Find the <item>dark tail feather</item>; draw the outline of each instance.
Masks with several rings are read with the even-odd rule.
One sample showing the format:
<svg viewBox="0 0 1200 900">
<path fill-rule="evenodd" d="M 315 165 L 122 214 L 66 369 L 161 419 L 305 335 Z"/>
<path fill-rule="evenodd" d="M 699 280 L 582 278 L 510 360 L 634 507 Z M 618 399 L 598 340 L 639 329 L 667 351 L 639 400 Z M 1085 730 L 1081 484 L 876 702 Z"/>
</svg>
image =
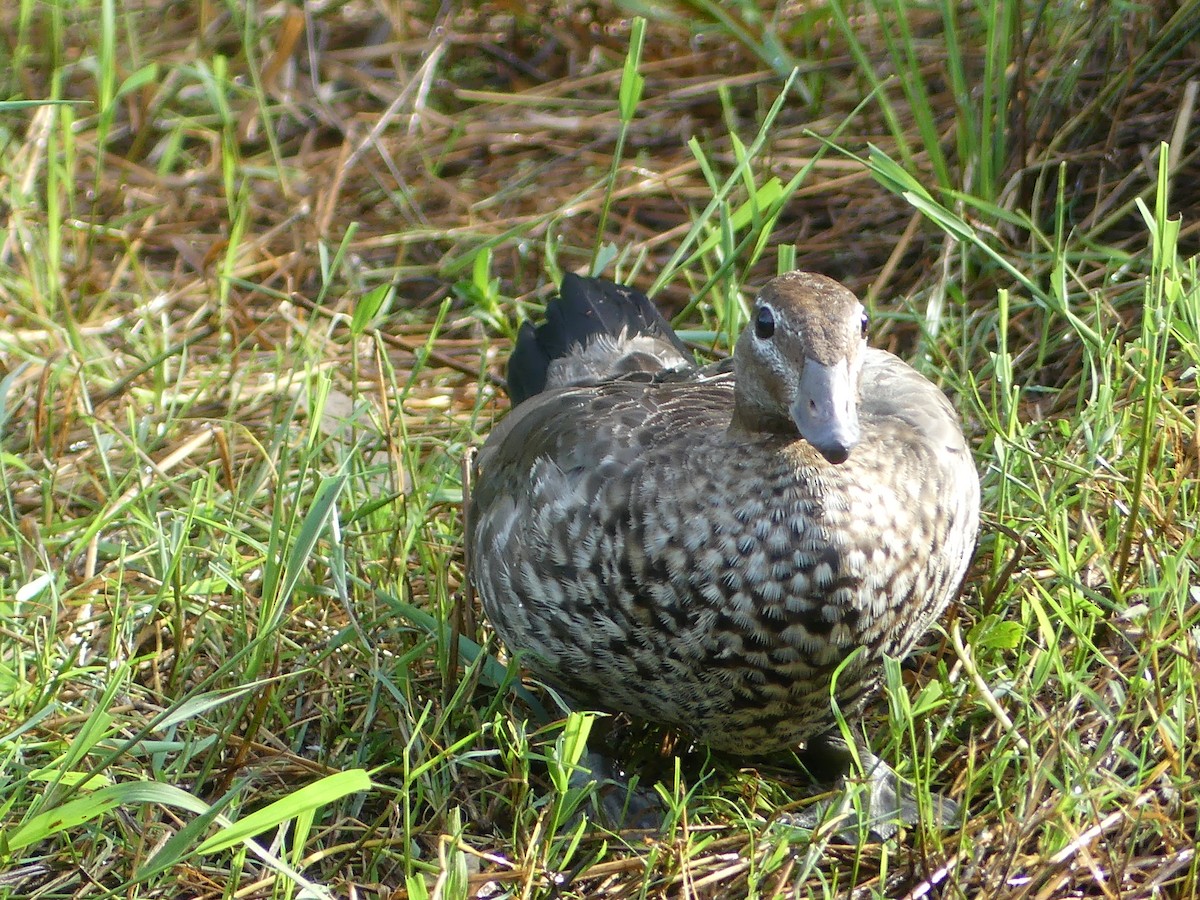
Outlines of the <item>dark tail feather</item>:
<svg viewBox="0 0 1200 900">
<path fill-rule="evenodd" d="M 603 334 L 614 338 L 624 333 L 628 339 L 640 335 L 657 338 L 690 360 L 690 353 L 666 320 L 645 295 L 635 289 L 603 279 L 583 277 L 566 272 L 561 283 L 559 296 L 551 300 L 546 309 L 546 322 L 535 328 L 528 322 L 522 325 L 508 364 L 507 383 L 513 406 L 545 389 L 550 365 L 553 361 L 572 355 Z"/>
</svg>

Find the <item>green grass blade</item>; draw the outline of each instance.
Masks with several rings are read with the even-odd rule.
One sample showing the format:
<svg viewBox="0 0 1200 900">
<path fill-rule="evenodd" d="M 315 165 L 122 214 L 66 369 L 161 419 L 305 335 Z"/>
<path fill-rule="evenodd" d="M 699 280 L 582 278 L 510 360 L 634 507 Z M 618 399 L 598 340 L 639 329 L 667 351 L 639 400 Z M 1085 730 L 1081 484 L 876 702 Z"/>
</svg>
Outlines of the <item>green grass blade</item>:
<svg viewBox="0 0 1200 900">
<path fill-rule="evenodd" d="M 331 804 L 350 794 L 371 789 L 371 780 L 364 770 L 349 770 L 330 775 L 297 790 L 287 796 L 224 827 L 197 847 L 196 852 L 202 855 L 219 852 L 292 820 L 300 815 Z"/>
</svg>

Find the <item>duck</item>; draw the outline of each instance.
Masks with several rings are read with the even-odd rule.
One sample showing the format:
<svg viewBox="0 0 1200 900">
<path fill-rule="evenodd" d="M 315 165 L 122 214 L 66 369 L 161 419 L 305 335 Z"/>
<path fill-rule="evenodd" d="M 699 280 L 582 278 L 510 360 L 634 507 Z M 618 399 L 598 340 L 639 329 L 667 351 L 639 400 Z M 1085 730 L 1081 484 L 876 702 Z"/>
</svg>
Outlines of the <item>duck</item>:
<svg viewBox="0 0 1200 900">
<path fill-rule="evenodd" d="M 853 720 L 881 690 L 885 658 L 908 656 L 961 589 L 979 530 L 980 486 L 973 455 L 954 407 L 938 387 L 894 354 L 868 345 L 869 318 L 854 292 L 825 275 L 795 270 L 769 280 L 755 295 L 731 358 L 702 366 L 647 296 L 628 285 L 566 273 L 539 326 L 522 325 L 506 369 L 511 409 L 490 432 L 473 463 L 466 541 L 469 577 L 494 632 L 531 673 L 580 708 L 600 710 L 671 728 L 720 753 L 752 757 L 800 747 L 821 748 L 844 769 L 852 755 L 838 741 L 838 718 Z"/>
</svg>

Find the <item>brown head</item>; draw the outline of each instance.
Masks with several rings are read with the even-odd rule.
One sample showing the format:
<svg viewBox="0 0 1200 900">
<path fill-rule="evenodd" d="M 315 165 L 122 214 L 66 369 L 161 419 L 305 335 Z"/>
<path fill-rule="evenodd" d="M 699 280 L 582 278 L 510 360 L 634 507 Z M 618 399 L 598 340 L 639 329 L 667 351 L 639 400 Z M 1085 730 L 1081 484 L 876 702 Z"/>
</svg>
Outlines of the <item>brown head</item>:
<svg viewBox="0 0 1200 900">
<path fill-rule="evenodd" d="M 859 440 L 858 404 L 860 379 L 866 345 L 867 319 L 862 305 L 850 290 L 828 277 L 796 270 L 771 280 L 760 292 L 752 306 L 750 323 L 741 334 L 735 349 L 736 395 L 734 425 L 746 430 L 794 433 L 805 439 L 831 463 L 843 463 Z"/>
</svg>

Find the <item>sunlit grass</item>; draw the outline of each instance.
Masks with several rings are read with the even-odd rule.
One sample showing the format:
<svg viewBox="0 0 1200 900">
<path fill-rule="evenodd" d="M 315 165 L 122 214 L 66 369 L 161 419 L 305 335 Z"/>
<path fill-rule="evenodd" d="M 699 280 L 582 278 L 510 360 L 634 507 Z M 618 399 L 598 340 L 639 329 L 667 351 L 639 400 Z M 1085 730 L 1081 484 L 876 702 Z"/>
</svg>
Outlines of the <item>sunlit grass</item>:
<svg viewBox="0 0 1200 900">
<path fill-rule="evenodd" d="M 5 12 L 0 127 L 0 896 L 502 896 L 865 896 L 1186 895 L 1195 890 L 1197 731 L 1200 299 L 1189 191 L 1197 176 L 1185 10 L 1154 6 L 1087 11 L 1019 5 L 832 4 L 798 11 L 692 2 L 694 33 L 668 4 L 650 3 L 640 54 L 627 25 L 594 27 L 558 8 L 435 19 L 433 8 L 199 6 L 185 16 L 154 4 L 21 2 Z M 780 813 L 806 806 L 813 793 L 790 760 L 725 761 L 682 743 L 664 756 L 655 737 L 631 742 L 629 768 L 663 799 L 662 829 L 611 833 L 585 815 L 596 791 L 570 774 L 598 729 L 506 665 L 464 586 L 461 459 L 505 410 L 498 377 L 507 343 L 565 269 L 620 277 L 654 294 L 698 344 L 728 350 L 752 286 L 793 265 L 824 270 L 870 298 L 876 342 L 901 352 L 952 396 L 975 447 L 984 488 L 984 535 L 963 597 L 907 668 L 888 667 L 888 694 L 861 726 L 875 750 L 920 788 L 950 793 L 970 810 L 962 829 L 913 828 L 889 842 L 846 845 L 833 828 L 805 832 Z M 634 3 L 595 13 L 615 23 Z"/>
</svg>

